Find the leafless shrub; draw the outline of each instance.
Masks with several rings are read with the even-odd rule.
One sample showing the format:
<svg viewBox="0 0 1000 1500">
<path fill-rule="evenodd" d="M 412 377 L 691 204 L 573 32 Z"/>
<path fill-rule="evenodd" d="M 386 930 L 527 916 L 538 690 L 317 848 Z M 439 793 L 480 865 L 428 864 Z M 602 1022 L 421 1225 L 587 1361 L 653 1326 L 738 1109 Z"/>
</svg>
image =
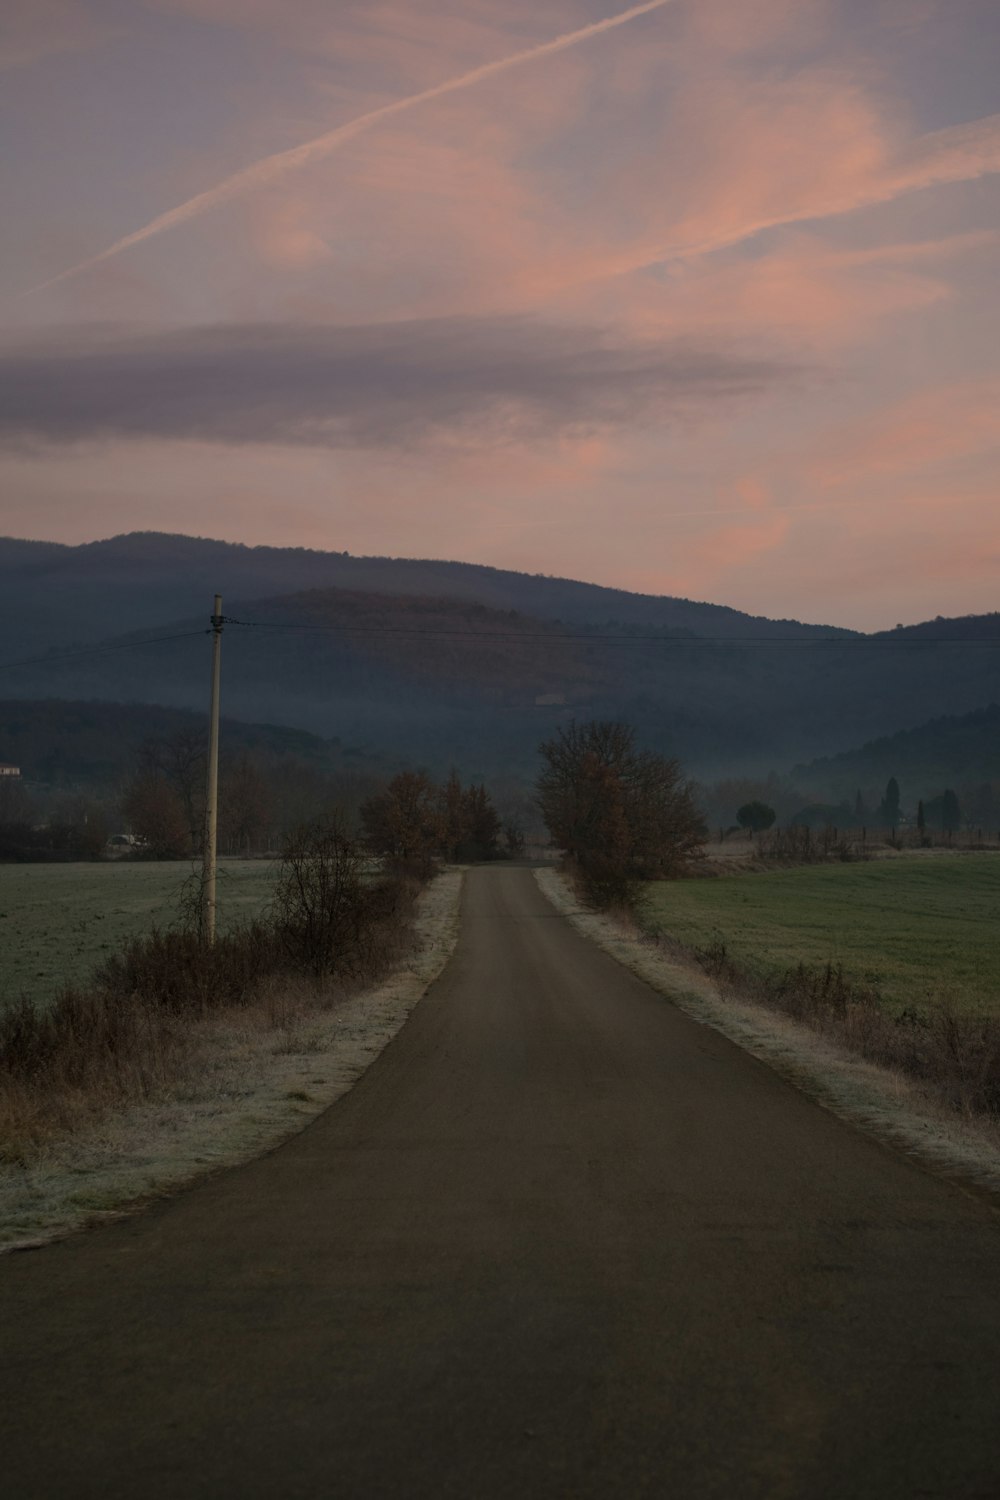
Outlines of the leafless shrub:
<svg viewBox="0 0 1000 1500">
<path fill-rule="evenodd" d="M 372 880 L 368 876 L 368 855 L 363 845 L 334 824 L 309 826 L 292 836 L 283 854 L 272 911 L 272 928 L 277 948 L 292 971 L 309 974 L 318 981 L 335 974 L 355 979 L 374 976 L 385 964 L 385 956 L 393 949 L 395 938 L 406 935 L 418 884 L 398 872 Z"/>
<path fill-rule="evenodd" d="M 83 1123 L 135 1099 L 145 1098 L 163 1087 L 176 1070 L 188 1046 L 188 1036 L 178 1017 L 140 998 L 112 991 L 67 988 L 46 1011 L 40 1010 L 24 1000 L 0 1013 L 0 1159 L 22 1163 L 39 1144 L 53 1135 L 73 1131 Z"/>
<path fill-rule="evenodd" d="M 949 1108 L 961 1113 L 1000 1118 L 1000 1019 L 962 1014 L 952 1005 L 943 1005 L 923 1015 L 907 1008 L 893 1016 L 881 992 L 846 975 L 840 965 L 828 964 L 816 967 L 799 964 L 776 975 L 764 975 L 746 969 L 730 958 L 723 942 L 694 952 L 694 957 L 725 991 L 784 1012 L 833 1038 L 867 1060 L 884 1067 L 897 1069 L 927 1085 Z"/>
<path fill-rule="evenodd" d="M 775 829 L 757 837 L 754 863 L 787 866 L 841 862 L 863 861 L 871 857 L 865 841 L 829 825 L 819 829 L 813 829 L 807 826 L 794 825 L 783 829 Z"/>
<path fill-rule="evenodd" d="M 280 954 L 272 925 L 257 919 L 220 935 L 212 947 L 205 946 L 192 931 L 153 931 L 145 936 L 126 940 L 120 950 L 95 969 L 93 979 L 96 989 L 127 998 L 139 997 L 167 1011 L 191 1013 L 246 1005 L 255 995 L 260 978 L 280 968 Z"/>
<path fill-rule="evenodd" d="M 281 1034 L 285 1049 L 301 1045 L 296 1035 L 310 1008 L 327 1006 L 348 987 L 371 982 L 401 957 L 412 942 L 411 918 L 419 885 L 399 877 L 368 878 L 364 851 L 334 826 L 302 830 L 290 842 L 283 860 L 272 914 L 220 934 L 211 948 L 187 927 L 131 939 L 94 971 L 88 985 L 66 989 L 44 1010 L 25 1000 L 0 1008 L 0 1160 L 25 1162 L 51 1137 L 71 1131 L 129 1103 L 154 1096 L 196 1061 L 199 1030 L 256 1007 L 263 1022 Z"/>
</svg>

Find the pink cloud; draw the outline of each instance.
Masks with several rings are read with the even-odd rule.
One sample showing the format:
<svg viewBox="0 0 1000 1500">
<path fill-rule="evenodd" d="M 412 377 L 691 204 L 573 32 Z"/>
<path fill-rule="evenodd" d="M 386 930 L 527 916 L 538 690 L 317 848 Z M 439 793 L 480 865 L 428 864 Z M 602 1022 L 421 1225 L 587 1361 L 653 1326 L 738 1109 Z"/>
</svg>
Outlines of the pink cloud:
<svg viewBox="0 0 1000 1500">
<path fill-rule="evenodd" d="M 334 254 L 327 240 L 314 226 L 314 218 L 309 205 L 301 198 L 274 193 L 248 204 L 246 216 L 250 229 L 251 240 L 257 253 L 264 262 L 284 272 L 308 270 L 329 261 Z"/>
<path fill-rule="evenodd" d="M 869 482 L 874 476 L 913 475 L 938 465 L 976 457 L 1000 450 L 1000 378 L 985 378 L 929 387 L 887 406 L 874 417 L 832 436 L 811 465 L 814 477 L 828 487 L 859 481 Z"/>
<path fill-rule="evenodd" d="M 64 274 L 73 275 L 167 231 L 175 231 L 228 202 L 267 191 L 343 152 L 351 163 L 388 157 L 401 138 L 436 139 L 465 161 L 463 176 L 500 159 L 536 199 L 541 239 L 551 252 L 538 259 L 534 295 L 664 261 L 693 258 L 750 239 L 764 229 L 847 213 L 929 187 L 1000 171 L 1000 115 L 908 139 L 904 121 L 849 72 L 805 66 L 784 74 L 755 75 L 724 55 L 686 79 L 684 57 L 671 54 L 669 28 L 617 23 L 633 9 L 580 29 L 581 12 L 567 9 L 564 23 L 578 28 L 570 34 L 541 37 L 525 6 L 516 8 L 517 53 L 509 15 L 494 6 L 480 7 L 470 30 L 445 13 L 387 5 L 338 12 L 338 41 L 355 77 L 395 73 L 400 91 L 296 146 L 265 155 L 155 217 Z M 581 205 L 578 177 L 559 162 L 559 135 L 570 128 L 592 135 L 587 201 Z M 598 80 L 623 113 L 612 135 L 602 140 L 585 82 Z M 651 100 L 647 81 L 651 54 L 664 58 L 676 84 Z M 773 0 L 761 21 L 788 25 L 790 7 Z M 468 194 L 469 218 L 494 206 L 485 192 Z M 291 15 L 314 27 L 322 15 L 314 6 L 298 6 Z M 198 13 L 233 16 L 229 5 L 209 9 L 199 0 Z M 606 25 L 615 27 L 614 42 L 590 34 Z M 570 59 L 568 45 L 583 36 L 588 46 Z M 629 93 L 633 74 L 646 81 L 638 98 Z M 541 144 L 550 152 L 545 166 L 531 162 Z M 495 234 L 502 214 L 502 201 L 489 216 Z M 407 126 L 398 131 L 395 117 L 406 110 Z"/>
<path fill-rule="evenodd" d="M 290 175 L 299 174 L 354 145 L 357 140 L 416 110 L 418 114 L 442 100 L 486 87 L 500 77 L 549 60 L 586 43 L 593 43 L 667 5 L 670 0 L 637 0 L 629 8 L 554 36 L 549 35 L 513 52 L 507 51 L 482 63 L 434 82 L 430 87 L 410 91 L 368 109 L 296 145 L 269 152 L 156 215 L 81 262 L 28 289 L 35 294 L 88 271 L 163 234 L 186 226 L 208 213 L 271 187 Z"/>
<path fill-rule="evenodd" d="M 753 612 L 876 630 L 938 614 L 956 614 L 994 610 L 1000 549 L 996 485 L 980 478 L 957 489 L 917 487 L 894 497 L 870 487 L 864 504 L 833 507 L 820 506 L 723 525 L 707 514 L 694 537 L 673 537 L 670 566 L 660 569 L 635 562 L 618 570 L 618 581 L 627 587 L 655 593 L 666 592 L 721 601 Z"/>
<path fill-rule="evenodd" d="M 886 125 L 881 107 L 852 79 L 825 70 L 803 69 L 788 78 L 758 77 L 724 71 L 681 90 L 662 123 L 658 155 L 646 153 L 624 180 L 630 197 L 640 185 L 649 191 L 658 177 L 661 191 L 652 199 L 656 212 L 647 237 L 651 259 L 703 254 L 738 242 L 766 228 L 845 209 L 858 201 L 859 187 L 884 172 L 889 155 Z"/>
<path fill-rule="evenodd" d="M 788 537 L 794 518 L 776 508 L 769 483 L 759 475 L 742 475 L 732 482 L 729 493 L 716 495 L 715 504 L 706 507 L 695 533 L 683 539 L 674 536 L 669 567 L 657 570 L 645 567 L 632 574 L 632 585 L 650 592 L 679 594 L 686 597 L 726 596 L 731 576 L 741 573 L 750 563 L 759 568 L 763 559 L 777 551 Z M 743 518 L 729 519 L 734 508 L 743 514 Z"/>
<path fill-rule="evenodd" d="M 751 259 L 735 255 L 710 257 L 686 265 L 682 275 L 666 278 L 634 277 L 615 280 L 592 292 L 591 303 L 601 314 L 652 336 L 712 337 L 722 340 L 761 338 L 831 351 L 880 339 L 885 319 L 917 313 L 955 297 L 957 284 L 952 262 L 994 247 L 998 238 L 991 234 L 956 235 L 930 243 L 896 244 L 858 251 L 834 246 L 812 234 L 790 232 L 769 253 Z"/>
<path fill-rule="evenodd" d="M 652 579 L 659 578 L 653 591 L 689 597 L 729 598 L 731 576 L 744 571 L 751 564 L 758 568 L 761 556 L 775 551 L 788 538 L 789 517 L 773 514 L 754 521 L 723 526 L 685 549 L 682 563 L 665 574 L 647 575 L 652 589 Z"/>
<path fill-rule="evenodd" d="M 986 308 L 973 305 L 997 236 L 978 230 L 996 185 L 942 190 L 1000 169 L 1000 117 L 990 117 L 919 136 L 891 74 L 821 46 L 837 6 L 814 0 L 681 0 L 652 23 L 616 31 L 614 44 L 563 53 L 386 121 L 335 156 L 286 174 L 136 255 L 122 256 L 35 301 L 30 314 L 204 323 L 259 320 L 338 324 L 510 312 L 599 328 L 657 348 L 667 342 L 797 359 L 805 369 L 797 389 L 756 395 L 752 406 L 626 433 L 627 421 L 595 438 L 541 431 L 528 445 L 499 429 L 447 432 L 420 454 L 294 452 L 260 443 L 242 451 L 182 440 L 7 467 L 10 528 L 79 538 L 136 525 L 219 531 L 233 538 L 464 558 L 711 597 L 767 612 L 875 623 L 988 603 L 996 568 L 995 380 L 967 373 L 991 366 Z M 143 186 L 168 204 L 222 179 L 236 165 L 613 10 L 572 0 L 426 0 L 156 0 L 161 9 L 258 34 L 265 49 L 298 52 L 302 93 L 282 98 L 248 83 L 219 132 L 182 156 L 162 154 Z M 36 240 L 46 269 L 83 259 L 103 225 L 77 225 L 58 254 L 58 224 Z M 902 0 L 900 19 L 912 16 L 920 0 Z"/>
<path fill-rule="evenodd" d="M 914 137 L 907 115 L 863 73 L 813 65 L 768 72 L 716 57 L 694 71 L 694 79 L 665 94 L 658 120 L 645 108 L 646 130 L 654 132 L 622 167 L 620 159 L 609 159 L 601 182 L 618 223 L 628 225 L 627 243 L 604 273 L 618 274 L 663 262 L 688 262 L 754 238 L 767 230 L 846 215 L 919 191 L 1000 172 L 1000 114 Z M 628 52 L 641 82 L 650 62 Z"/>
<path fill-rule="evenodd" d="M 801 619 L 818 616 L 823 598 L 833 618 L 865 628 L 889 628 L 898 621 L 923 620 L 936 614 L 957 615 L 995 610 L 1000 550 L 997 488 L 988 478 L 979 477 L 961 487 L 933 489 L 920 483 L 894 500 L 870 486 L 868 505 L 856 513 L 852 524 L 837 531 L 831 529 L 804 548 L 780 585 Z"/>
<path fill-rule="evenodd" d="M 574 128 L 591 74 L 582 55 L 548 71 L 544 91 L 528 75 L 503 81 L 507 109 L 498 114 L 495 98 L 457 97 L 432 107 L 404 131 L 379 130 L 338 162 L 338 209 L 372 253 L 363 268 L 347 263 L 356 281 L 382 283 L 384 265 L 393 283 L 406 287 L 416 312 L 583 305 L 591 298 L 642 302 L 642 295 L 602 287 L 666 255 L 681 256 L 678 278 L 647 289 L 648 315 L 662 325 L 810 329 L 842 343 L 885 314 L 924 308 L 950 295 L 948 283 L 921 264 L 969 248 L 959 236 L 934 248 L 891 247 L 865 252 L 830 249 L 805 233 L 749 263 L 725 265 L 698 253 L 738 243 L 763 229 L 852 210 L 914 188 L 990 169 L 991 122 L 973 131 L 941 132 L 903 150 L 901 128 L 868 93 L 840 75 L 806 70 L 790 80 L 758 82 L 726 74 L 676 97 L 661 115 L 658 149 L 638 151 L 624 170 L 617 155 L 592 161 L 593 189 L 584 213 L 561 188 L 558 168 L 538 171 L 525 147 Z M 628 88 L 628 60 L 637 56 L 632 38 L 615 47 L 622 91 Z M 422 265 L 420 275 L 397 277 L 402 259 Z"/>
<path fill-rule="evenodd" d="M 723 195 L 675 227 L 673 240 L 660 249 L 659 256 L 703 254 L 753 237 L 763 230 L 808 220 L 837 216 L 940 185 L 972 180 L 1000 171 L 1000 114 L 922 136 L 906 147 L 889 152 L 869 105 L 859 96 L 854 100 L 842 99 L 843 115 L 838 118 L 836 108 L 829 120 L 832 150 L 826 153 L 792 144 L 784 132 L 794 130 L 795 106 L 763 121 L 747 123 L 754 154 L 744 162 L 746 173 L 732 203 L 723 201 Z M 767 158 L 773 150 L 776 163 L 775 177 L 768 181 Z M 739 163 L 727 158 L 727 172 L 739 177 Z"/>
</svg>

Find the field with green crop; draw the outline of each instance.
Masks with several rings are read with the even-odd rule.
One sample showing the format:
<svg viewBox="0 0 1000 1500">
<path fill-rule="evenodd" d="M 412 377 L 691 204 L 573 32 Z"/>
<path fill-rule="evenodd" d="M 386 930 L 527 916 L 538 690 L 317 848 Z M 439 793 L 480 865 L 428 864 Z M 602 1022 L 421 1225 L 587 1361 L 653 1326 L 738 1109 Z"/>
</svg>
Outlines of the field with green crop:
<svg viewBox="0 0 1000 1500">
<path fill-rule="evenodd" d="M 969 1013 L 1000 1015 L 1000 855 L 915 856 L 865 863 L 802 867 L 771 872 L 654 883 L 648 888 L 651 926 L 686 945 L 703 949 L 724 942 L 730 960 L 756 974 L 772 977 L 802 962 L 809 966 L 841 964 L 847 977 L 877 988 L 893 1012 L 909 1007 L 924 1013 L 944 1000 Z"/>
<path fill-rule="evenodd" d="M 64 982 L 85 980 L 92 967 L 129 937 L 172 925 L 177 919 L 183 888 L 193 875 L 188 863 L 120 862 L 108 863 L 0 865 L 0 1006 L 24 994 L 43 1004 Z M 218 912 L 220 930 L 233 921 L 259 912 L 271 897 L 275 867 L 266 861 L 225 860 L 219 863 Z"/>
</svg>

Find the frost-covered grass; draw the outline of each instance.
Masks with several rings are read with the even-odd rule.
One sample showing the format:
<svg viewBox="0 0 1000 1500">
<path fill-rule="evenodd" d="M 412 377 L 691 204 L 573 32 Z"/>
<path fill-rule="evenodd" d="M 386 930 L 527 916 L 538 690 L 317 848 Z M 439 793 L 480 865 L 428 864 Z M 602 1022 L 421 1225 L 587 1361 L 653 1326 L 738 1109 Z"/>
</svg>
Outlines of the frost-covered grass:
<svg viewBox="0 0 1000 1500">
<path fill-rule="evenodd" d="M 457 940 L 462 872 L 452 868 L 439 877 L 419 896 L 413 923 L 415 945 L 381 983 L 358 992 L 319 992 L 307 985 L 271 986 L 252 1007 L 211 1013 L 192 1030 L 187 1066 L 155 1098 L 104 1118 L 74 1136 L 53 1139 L 48 1150 L 28 1165 L 0 1165 L 0 1251 L 44 1240 L 128 1208 L 215 1169 L 249 1159 L 295 1133 L 347 1091 L 393 1037 L 447 961 Z"/>
<path fill-rule="evenodd" d="M 146 933 L 155 926 L 166 928 L 176 921 L 183 890 L 192 877 L 192 866 L 186 862 L 143 862 L 117 861 L 105 863 L 0 865 L 0 1005 L 23 996 L 44 1005 L 65 983 L 83 983 L 93 967 L 129 939 Z M 223 860 L 219 864 L 218 905 L 220 930 L 243 917 L 257 915 L 271 898 L 276 869 L 269 861 Z"/>
</svg>

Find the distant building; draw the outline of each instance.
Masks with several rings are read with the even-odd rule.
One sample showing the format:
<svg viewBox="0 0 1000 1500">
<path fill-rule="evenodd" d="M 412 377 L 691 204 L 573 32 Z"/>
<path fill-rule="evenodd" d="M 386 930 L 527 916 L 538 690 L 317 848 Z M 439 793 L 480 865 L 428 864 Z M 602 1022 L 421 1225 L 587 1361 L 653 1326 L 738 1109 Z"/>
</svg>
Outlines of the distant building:
<svg viewBox="0 0 1000 1500">
<path fill-rule="evenodd" d="M 19 767 L 8 763 L 0 762 L 0 777 L 20 778 L 21 772 Z"/>
<path fill-rule="evenodd" d="M 535 696 L 534 703 L 537 707 L 559 706 L 564 706 L 566 703 L 565 695 L 552 693 Z"/>
</svg>

